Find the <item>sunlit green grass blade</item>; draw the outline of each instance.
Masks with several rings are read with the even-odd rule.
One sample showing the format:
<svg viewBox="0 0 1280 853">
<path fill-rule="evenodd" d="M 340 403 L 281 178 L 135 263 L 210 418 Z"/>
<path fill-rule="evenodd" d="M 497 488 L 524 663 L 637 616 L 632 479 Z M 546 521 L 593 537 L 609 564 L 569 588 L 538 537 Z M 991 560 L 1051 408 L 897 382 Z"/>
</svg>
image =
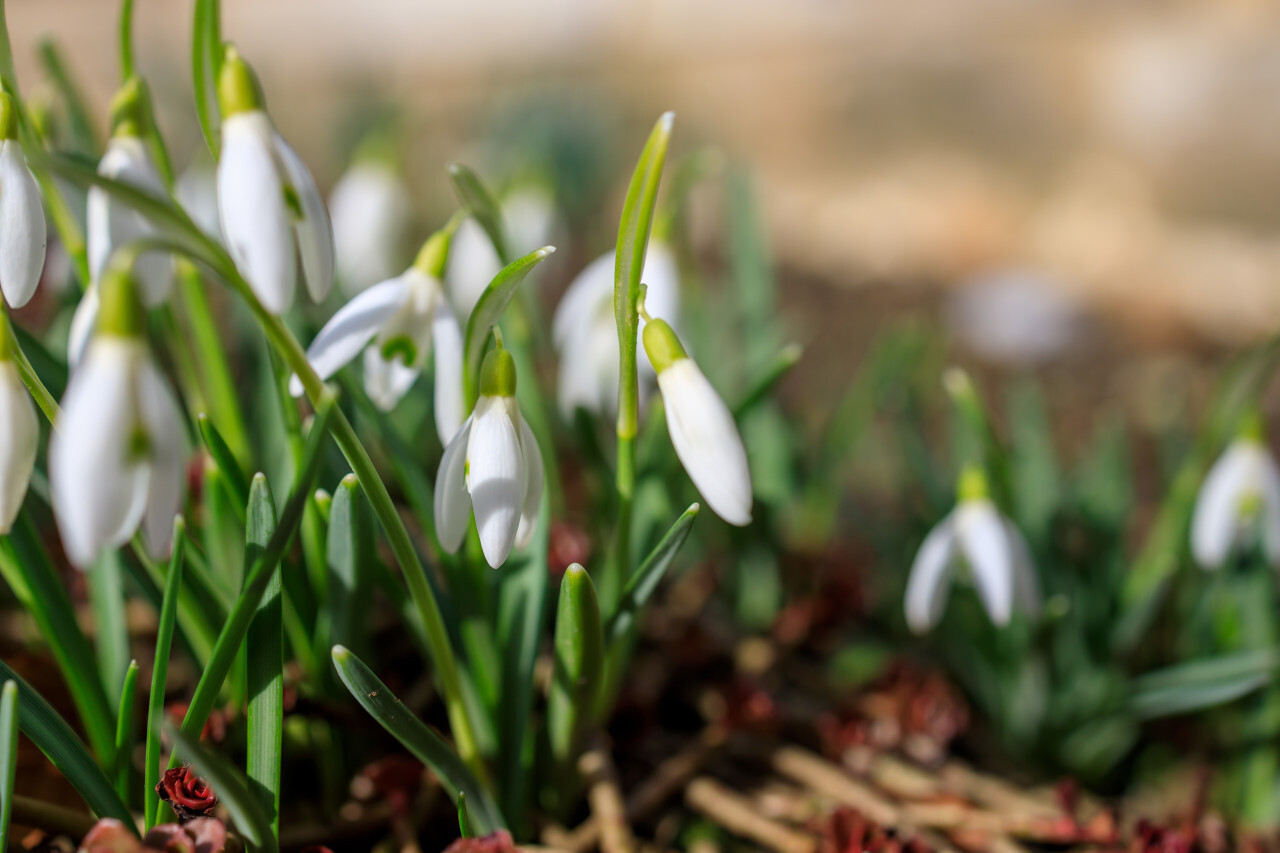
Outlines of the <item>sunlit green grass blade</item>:
<svg viewBox="0 0 1280 853">
<path fill-rule="evenodd" d="M 0 850 L 9 850 L 9 831 L 13 809 L 13 801 L 15 790 L 19 729 L 18 685 L 12 681 L 6 681 L 0 691 Z"/>
<path fill-rule="evenodd" d="M 135 701 L 138 672 L 138 663 L 133 659 L 127 668 L 123 682 L 116 720 L 116 790 L 122 801 L 127 804 L 130 800 L 129 791 L 131 781 L 133 737 L 133 713 Z"/>
<path fill-rule="evenodd" d="M 225 759 L 209 750 L 195 737 L 170 724 L 166 724 L 165 731 L 194 769 L 196 773 L 208 782 L 217 795 L 220 803 L 227 809 L 236 828 L 255 850 L 274 853 L 280 849 L 269 820 L 258 799 L 251 794 L 242 777 Z"/>
<path fill-rule="evenodd" d="M 514 261 L 502 269 L 488 286 L 476 304 L 467 322 L 465 334 L 464 355 L 464 385 L 467 389 L 468 405 L 474 403 L 481 361 L 490 330 L 498 323 L 504 311 L 520 284 L 538 263 L 555 251 L 554 247 L 547 246 L 536 250 Z"/>
<path fill-rule="evenodd" d="M 1275 336 L 1251 350 L 1239 359 L 1219 383 L 1215 399 L 1200 433 L 1194 450 L 1183 463 L 1166 493 L 1121 593 L 1121 618 L 1116 629 L 1115 646 L 1122 651 L 1129 650 L 1142 639 L 1162 600 L 1162 591 L 1186 552 L 1186 540 L 1193 506 L 1204 476 L 1215 455 L 1220 453 L 1246 413 L 1255 405 L 1280 363 L 1280 336 Z"/>
<path fill-rule="evenodd" d="M 144 776 L 144 800 L 145 826 L 148 831 L 157 821 L 160 803 L 155 787 L 160 779 L 161 729 L 168 669 L 173 635 L 183 580 L 186 543 L 186 528 L 184 520 L 180 516 L 175 519 L 172 551 L 159 614 L 156 641 L 156 651 L 148 702 Z"/>
<path fill-rule="evenodd" d="M 320 460 L 320 452 L 334 408 L 331 403 L 317 411 L 304 453 L 304 463 L 299 470 L 294 487 L 273 535 L 248 572 L 241 593 L 234 604 L 220 633 L 209 662 L 198 683 L 182 724 L 183 729 L 192 740 L 198 737 L 206 722 L 224 682 L 244 643 L 250 625 L 283 553 L 300 522 Z M 177 766 L 182 760 L 176 749 L 170 757 L 170 766 Z"/>
<path fill-rule="evenodd" d="M 506 827 L 503 817 L 487 790 L 472 775 L 451 744 L 407 710 L 405 706 L 357 656 L 341 646 L 335 646 L 332 652 L 333 661 L 341 679 L 353 696 L 378 723 L 437 774 L 446 790 L 466 793 L 470 817 L 478 834 L 484 835 Z"/>
<path fill-rule="evenodd" d="M 584 568 L 576 563 L 568 568 L 561 582 L 554 632 L 554 668 L 547 709 L 547 724 L 552 757 L 560 772 L 566 772 L 578 746 L 583 724 L 593 719 L 597 693 L 600 688 L 604 659 L 604 633 L 599 606 L 592 581 Z"/>
<path fill-rule="evenodd" d="M 109 766 L 114 762 L 114 709 L 104 689 L 92 648 L 76 620 L 74 608 L 27 515 L 23 513 L 19 517 L 10 536 L 0 538 L 0 572 L 18 599 L 33 617 L 42 637 L 48 643 L 70 692 L 90 744 L 104 765 Z"/>
<path fill-rule="evenodd" d="M 616 612 L 608 620 L 605 630 L 605 643 L 612 660 L 615 647 L 634 629 L 639 616 L 689 535 L 700 508 L 696 502 L 682 513 L 636 571 L 624 589 Z"/>
<path fill-rule="evenodd" d="M 65 389 L 68 376 L 68 370 L 63 360 L 54 354 L 35 336 L 17 324 L 11 324 L 11 328 L 15 331 L 21 351 L 26 355 L 37 375 L 50 393 L 56 398 L 60 398 Z"/>
<path fill-rule="evenodd" d="M 509 257 L 503 218 L 500 207 L 496 199 L 472 169 L 460 163 L 453 163 L 448 166 L 448 174 L 459 201 L 471 214 L 484 230 L 489 238 L 499 258 L 504 264 L 509 262 Z"/>
<path fill-rule="evenodd" d="M 505 817 L 516 827 L 522 826 L 528 794 L 528 786 L 536 756 L 536 744 L 529 723 L 533 699 L 534 670 L 545 619 L 549 580 L 547 561 L 550 507 L 543 501 L 535 533 L 518 566 L 509 562 L 499 575 L 497 641 L 502 663 L 502 676 L 499 709 L 500 800 Z"/>
<path fill-rule="evenodd" d="M 218 319 L 209 302 L 206 283 L 199 269 L 189 261 L 181 260 L 176 263 L 178 286 L 174 311 L 190 341 L 193 351 L 199 354 L 197 362 L 211 416 L 219 425 L 219 432 L 244 470 L 251 463 L 251 451 L 244 418 L 226 348 L 221 340 Z"/>
<path fill-rule="evenodd" d="M 99 673 L 107 696 L 119 696 L 131 657 L 125 611 L 125 596 L 120 552 L 110 549 L 101 555 L 87 574 L 89 597 L 94 617 L 95 643 Z"/>
<path fill-rule="evenodd" d="M 1128 706 L 1137 716 L 1147 719 L 1184 714 L 1207 709 L 1243 697 L 1269 684 L 1280 667 L 1280 648 L 1266 648 L 1249 650 L 1207 659 L 1190 661 L 1148 673 L 1134 680 Z"/>
<path fill-rule="evenodd" d="M 327 544 L 330 595 L 329 600 L 330 645 L 340 644 L 361 654 L 367 649 L 367 609 L 373 581 L 366 575 L 372 556 L 372 518 L 362 490 L 354 473 L 343 478 L 334 494 L 331 505 Z"/>
<path fill-rule="evenodd" d="M 471 826 L 466 801 L 466 793 L 460 790 L 457 795 L 457 809 L 460 837 L 467 838 L 475 837 Z"/>
<path fill-rule="evenodd" d="M 245 507 L 249 499 L 249 485 L 234 453 L 208 415 L 200 413 L 197 417 L 202 438 L 222 476 L 221 483 L 227 490 L 230 501 L 233 506 Z M 239 520 L 244 521 L 244 516 L 241 512 Z"/>
<path fill-rule="evenodd" d="M 212 592 L 191 588 L 189 572 L 184 572 L 187 576 L 178 593 L 176 622 L 181 634 L 197 663 L 203 667 L 208 662 L 217 638 L 216 624 L 220 624 L 225 617 L 225 609 L 219 619 L 213 620 L 209 614 L 210 605 L 217 606 L 218 597 Z M 158 589 L 167 590 L 167 576 L 161 566 L 142 553 L 138 560 L 147 576 Z M 184 528 L 185 551 L 188 570 L 195 566 L 193 544 L 186 540 Z M 217 588 L 210 583 L 209 590 Z"/>
<path fill-rule="evenodd" d="M 217 0 L 196 0 L 193 21 L 191 51 L 194 97 L 200 128 L 211 153 L 216 161 L 219 151 L 219 141 L 215 126 L 217 109 L 214 88 L 221 56 L 221 43 Z"/>
<path fill-rule="evenodd" d="M 248 666 L 248 700 L 247 723 L 248 750 L 246 767 L 251 795 L 257 799 L 260 808 L 268 817 L 273 834 L 278 835 L 279 823 L 281 756 L 283 741 L 283 650 L 281 569 L 276 565 L 248 631 L 247 640 Z M 274 502 L 265 475 L 257 474 L 252 481 L 247 511 L 246 556 L 247 572 L 268 545 L 276 525 Z"/>
<path fill-rule="evenodd" d="M 4 662 L 0 660 L 0 679 L 13 680 L 19 687 L 19 724 L 21 729 L 77 791 L 89 808 L 99 817 L 114 817 L 133 827 L 131 815 L 106 775 L 68 724 L 32 687 Z M 108 722 L 114 722 L 114 713 L 108 710 Z M 112 726 L 112 739 L 114 747 L 114 726 Z"/>
</svg>

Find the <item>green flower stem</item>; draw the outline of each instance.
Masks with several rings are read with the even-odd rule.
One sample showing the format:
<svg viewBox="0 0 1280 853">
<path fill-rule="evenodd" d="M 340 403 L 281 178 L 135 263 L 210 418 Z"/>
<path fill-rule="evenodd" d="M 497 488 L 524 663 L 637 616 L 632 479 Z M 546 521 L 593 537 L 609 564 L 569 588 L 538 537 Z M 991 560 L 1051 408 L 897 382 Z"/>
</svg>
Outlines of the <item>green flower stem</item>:
<svg viewBox="0 0 1280 853">
<path fill-rule="evenodd" d="M 37 373 L 22 348 L 11 324 L 7 309 L 0 305 L 0 321 L 3 325 L 0 335 L 8 345 L 9 354 L 13 356 L 21 379 L 38 406 L 51 424 L 55 423 L 60 411 L 59 405 L 40 379 Z"/>
<path fill-rule="evenodd" d="M 122 81 L 126 80 L 134 74 L 132 30 L 133 10 L 133 0 L 124 0 L 121 7 L 118 32 L 119 44 L 120 77 Z"/>
</svg>

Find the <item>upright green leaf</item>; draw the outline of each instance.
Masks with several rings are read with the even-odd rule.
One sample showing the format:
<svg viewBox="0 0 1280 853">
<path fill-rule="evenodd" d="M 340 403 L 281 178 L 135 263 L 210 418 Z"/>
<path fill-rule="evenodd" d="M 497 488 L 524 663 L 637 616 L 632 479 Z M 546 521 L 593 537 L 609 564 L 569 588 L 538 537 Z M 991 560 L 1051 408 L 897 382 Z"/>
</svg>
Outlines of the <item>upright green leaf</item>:
<svg viewBox="0 0 1280 853">
<path fill-rule="evenodd" d="M 554 247 L 548 246 L 536 250 L 516 260 L 502 269 L 488 286 L 477 302 L 467 322 L 464 349 L 464 385 L 467 389 L 468 403 L 474 403 L 476 385 L 485 345 L 490 331 L 499 321 L 503 312 L 520 284 L 538 263 L 555 251 Z"/>
<path fill-rule="evenodd" d="M 202 438 L 221 475 L 221 482 L 228 492 L 228 497 L 232 506 L 243 508 L 249 503 L 249 484 L 235 455 L 217 428 L 207 414 L 201 412 L 197 417 Z M 238 519 L 243 523 L 245 519 L 242 512 Z"/>
<path fill-rule="evenodd" d="M 99 672 L 107 696 L 119 696 L 131 658 L 125 609 L 126 603 L 123 583 L 121 557 L 117 550 L 109 550 L 102 553 L 87 574 L 89 596 L 94 618 L 95 640 Z"/>
<path fill-rule="evenodd" d="M 592 581 L 584 568 L 577 563 L 570 565 L 562 579 L 556 616 L 554 639 L 554 668 L 547 709 L 547 723 L 552 757 L 561 772 L 570 767 L 579 743 L 583 724 L 593 719 L 596 695 L 600 688 L 604 659 L 604 633 L 599 606 Z"/>
<path fill-rule="evenodd" d="M 448 174 L 459 201 L 471 214 L 486 233 L 502 263 L 509 263 L 509 258 L 504 225 L 504 218 L 497 200 L 472 169 L 462 164 L 453 163 L 448 166 Z"/>
<path fill-rule="evenodd" d="M 267 853 L 278 853 L 279 847 L 276 836 L 259 800 L 250 793 L 241 776 L 220 756 L 207 749 L 199 739 L 168 723 L 165 728 L 167 734 L 198 774 L 209 783 L 226 809 L 240 834 L 257 850 Z"/>
<path fill-rule="evenodd" d="M 175 519 L 172 551 L 159 614 L 156 641 L 156 651 L 148 703 L 144 777 L 144 800 L 145 826 L 147 830 L 156 825 L 160 801 L 155 787 L 160 780 L 161 730 L 169 660 L 183 577 L 184 558 L 186 543 L 186 528 L 184 520 L 180 516 Z"/>
<path fill-rule="evenodd" d="M 193 21 L 191 58 L 192 62 L 194 97 L 197 115 L 203 136 L 215 160 L 219 153 L 219 141 L 215 127 L 217 108 L 215 89 L 221 55 L 221 41 L 217 0 L 196 0 Z"/>
<path fill-rule="evenodd" d="M 639 567 L 624 589 L 616 612 L 609 618 L 605 631 L 605 642 L 611 657 L 617 644 L 625 638 L 634 628 L 641 612 L 652 596 L 673 560 L 687 539 L 700 508 L 699 504 L 694 503 L 681 514 Z"/>
<path fill-rule="evenodd" d="M 0 679 L 11 680 L 17 684 L 19 693 L 19 724 L 21 729 L 70 783 L 88 806 L 99 817 L 112 817 L 120 820 L 132 828 L 133 822 L 129 811 L 116 792 L 111 782 L 67 723 L 32 687 L 4 662 L 0 660 Z M 108 711 L 110 723 L 114 715 Z"/>
<path fill-rule="evenodd" d="M 0 850 L 9 850 L 9 831 L 14 802 L 19 729 L 18 685 L 12 680 L 5 682 L 0 692 Z"/>
<path fill-rule="evenodd" d="M 477 781 L 452 746 L 442 737 L 407 710 L 403 703 L 357 656 L 341 646 L 334 646 L 332 656 L 340 678 L 352 695 L 379 724 L 420 760 L 430 767 L 440 779 L 446 790 L 462 792 L 466 795 L 468 810 L 477 834 L 484 835 L 506 827 L 502 814 L 486 788 Z"/>
<path fill-rule="evenodd" d="M 137 660 L 132 660 L 127 668 L 123 682 L 116 720 L 116 780 L 117 792 L 123 802 L 128 803 L 132 771 L 133 733 L 133 712 L 136 694 L 138 667 Z"/>
<path fill-rule="evenodd" d="M 367 575 L 372 554 L 372 520 L 366 499 L 355 474 L 348 474 L 341 482 L 333 495 L 327 541 L 329 572 L 330 645 L 339 644 L 361 653 L 367 648 L 367 608 L 373 580 Z"/>
<path fill-rule="evenodd" d="M 470 821 L 466 804 L 466 797 L 465 792 L 459 791 L 457 795 L 457 809 L 460 837 L 467 838 L 475 837 L 471 828 Z"/>
<path fill-rule="evenodd" d="M 276 565 L 247 634 L 248 681 L 247 737 L 248 751 L 246 767 L 250 791 L 269 820 L 273 834 L 278 835 L 280 794 L 281 754 L 283 743 L 283 646 L 281 569 Z M 247 510 L 246 549 L 246 574 L 267 547 L 276 528 L 275 507 L 265 475 L 257 474 L 252 480 Z"/>
</svg>

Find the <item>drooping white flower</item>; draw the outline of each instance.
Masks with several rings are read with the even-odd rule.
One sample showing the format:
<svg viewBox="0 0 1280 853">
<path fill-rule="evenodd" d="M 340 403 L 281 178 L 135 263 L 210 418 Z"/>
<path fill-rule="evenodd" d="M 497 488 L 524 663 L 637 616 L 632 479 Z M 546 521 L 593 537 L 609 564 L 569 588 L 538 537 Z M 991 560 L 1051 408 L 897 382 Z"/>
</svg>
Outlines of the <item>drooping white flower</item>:
<svg viewBox="0 0 1280 853">
<path fill-rule="evenodd" d="M 414 383 L 433 350 L 436 362 L 435 402 L 437 427 L 442 443 L 448 443 L 462 422 L 463 396 L 461 369 L 462 332 L 449 306 L 438 278 L 433 274 L 447 239 L 438 235 L 427 242 L 414 265 L 400 275 L 377 284 L 358 294 L 337 312 L 319 332 L 307 352 L 308 361 L 323 380 L 331 376 L 362 352 L 366 390 L 374 403 L 387 412 L 395 406 Z M 301 380 L 294 375 L 289 388 L 298 397 L 304 392 Z"/>
<path fill-rule="evenodd" d="M 643 334 L 644 347 L 657 373 L 657 382 L 663 398 L 669 434 L 678 457 L 696 487 L 713 511 L 731 525 L 744 526 L 750 523 L 753 498 L 751 479 L 745 448 L 731 412 L 694 361 L 688 357 L 674 332 L 665 320 L 653 318 L 646 323 Z"/>
<path fill-rule="evenodd" d="M 40 193 L 17 138 L 18 125 L 15 106 L 7 93 L 0 92 L 0 289 L 9 305 L 16 308 L 25 305 L 34 294 L 44 267 L 46 248 L 46 225 Z"/>
<path fill-rule="evenodd" d="M 390 166 L 381 161 L 366 161 L 354 163 L 335 185 L 329 199 L 334 234 L 337 277 L 343 290 L 351 296 L 376 283 L 391 277 L 402 262 L 410 222 L 411 200 L 403 181 Z"/>
<path fill-rule="evenodd" d="M 125 544 L 140 526 L 148 551 L 156 560 L 164 557 L 170 548 L 173 517 L 180 510 L 184 488 L 187 447 L 181 415 L 176 400 L 152 358 L 143 335 L 143 314 L 137 283 L 130 273 L 109 269 L 100 283 L 102 303 L 97 330 L 87 346 L 82 364 L 72 373 L 49 449 L 49 475 L 52 504 L 67 555 L 73 564 L 82 568 L 90 564 L 103 549 Z"/>
<path fill-rule="evenodd" d="M 450 252 L 445 278 L 449 295 L 460 317 L 467 318 L 491 281 L 504 267 L 486 232 L 475 219 L 469 217 L 459 224 Z M 530 187 L 513 192 L 502 200 L 501 206 L 508 253 L 515 259 L 548 244 L 555 226 L 556 216 L 553 199 L 545 192 Z"/>
<path fill-rule="evenodd" d="M 1204 569 L 1218 569 L 1225 563 L 1234 548 L 1245 543 L 1252 536 L 1257 536 L 1267 559 L 1272 565 L 1280 566 L 1280 470 L 1261 439 L 1261 425 L 1236 439 L 1216 462 L 1205 479 L 1197 498 L 1191 522 L 1191 545 L 1193 556 Z"/>
<path fill-rule="evenodd" d="M 544 473 L 540 449 L 514 398 L 516 379 L 514 361 L 506 350 L 496 348 L 487 355 L 481 369 L 480 394 L 472 413 L 447 446 L 439 467 L 434 498 L 434 513 L 440 545 L 451 554 L 460 548 L 473 512 L 485 561 L 496 569 L 506 561 L 513 547 L 524 547 L 532 540 L 542 496 Z"/>
<path fill-rule="evenodd" d="M 1003 626 L 1009 622 L 1015 606 L 1032 617 L 1040 610 L 1040 591 L 1028 545 L 1022 535 L 986 495 L 985 478 L 979 470 L 968 470 L 961 477 L 960 500 L 956 508 L 939 522 L 925 538 L 912 565 L 905 594 L 905 613 L 908 626 L 914 633 L 923 634 L 940 621 L 956 570 L 964 565 L 993 624 Z"/>
<path fill-rule="evenodd" d="M 553 341 L 560 353 L 558 388 L 558 403 L 565 417 L 571 418 L 575 409 L 582 407 L 594 413 L 606 415 L 616 411 L 619 379 L 619 348 L 614 310 L 615 252 L 608 252 L 591 262 L 569 285 L 556 310 L 553 320 Z M 642 282 L 647 286 L 646 303 L 651 314 L 678 326 L 679 300 L 677 267 L 672 252 L 660 242 L 650 242 L 642 274 Z M 639 358 L 642 395 L 646 394 L 655 374 L 648 357 Z"/>
<path fill-rule="evenodd" d="M 10 353 L 11 341 L 7 318 L 0 317 L 0 385 L 0 534 L 8 534 L 23 503 L 35 464 L 39 437 L 39 426 L 34 403 L 22 381 Z"/>
<path fill-rule="evenodd" d="M 280 136 L 263 108 L 257 82 L 247 64 L 231 49 L 224 60 L 219 82 L 219 96 L 222 109 L 222 151 L 217 172 L 218 202 L 222 235 L 235 264 L 265 308 L 276 315 L 285 312 L 293 303 L 297 272 L 294 254 L 300 257 L 307 288 L 314 300 L 322 301 L 332 285 L 334 265 L 333 235 L 329 217 L 316 184 L 302 160 Z"/>
</svg>

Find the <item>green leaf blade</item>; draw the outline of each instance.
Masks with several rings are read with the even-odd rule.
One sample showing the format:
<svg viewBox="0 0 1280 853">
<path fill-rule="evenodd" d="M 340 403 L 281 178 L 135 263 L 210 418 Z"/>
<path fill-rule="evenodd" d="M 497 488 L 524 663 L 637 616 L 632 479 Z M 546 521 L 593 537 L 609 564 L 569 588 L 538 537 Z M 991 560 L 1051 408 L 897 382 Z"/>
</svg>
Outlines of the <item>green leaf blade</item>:
<svg viewBox="0 0 1280 853">
<path fill-rule="evenodd" d="M 160 780 L 161 730 L 168 666 L 182 583 L 186 538 L 186 524 L 180 515 L 175 520 L 172 552 L 167 576 L 165 580 L 156 638 L 156 651 L 148 702 L 144 779 L 144 801 L 145 827 L 148 831 L 157 823 L 160 801 L 155 787 Z"/>
<path fill-rule="evenodd" d="M 281 769 L 281 752 L 283 745 L 283 670 L 284 666 L 281 569 L 277 563 L 272 572 L 247 633 L 246 646 L 248 660 L 247 759 L 246 769 L 250 794 L 257 799 L 260 810 L 267 815 L 272 833 L 278 837 Z M 247 511 L 246 550 L 246 574 L 253 570 L 253 564 L 267 548 L 276 529 L 275 505 L 265 475 L 257 474 L 251 482 Z"/>
<path fill-rule="evenodd" d="M 519 286 L 536 265 L 555 251 L 555 247 L 547 246 L 536 250 L 514 261 L 502 269 L 484 291 L 468 319 L 465 334 L 464 357 L 464 385 L 468 390 L 467 397 L 470 404 L 474 404 L 475 390 L 484 349 L 490 331 L 499 321 L 502 314 Z"/>
</svg>

